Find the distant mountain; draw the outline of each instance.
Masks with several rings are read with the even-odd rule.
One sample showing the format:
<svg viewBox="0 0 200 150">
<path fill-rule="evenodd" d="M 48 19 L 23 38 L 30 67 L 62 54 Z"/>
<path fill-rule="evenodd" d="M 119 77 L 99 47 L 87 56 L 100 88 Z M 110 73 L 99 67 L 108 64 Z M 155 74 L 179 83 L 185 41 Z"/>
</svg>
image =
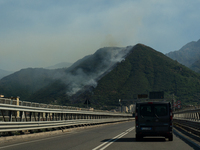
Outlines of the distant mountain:
<svg viewBox="0 0 200 150">
<path fill-rule="evenodd" d="M 200 75 L 181 64 L 171 59 L 165 55 L 149 47 L 142 44 L 139 44 L 123 48 L 115 47 L 107 47 L 99 49 L 93 54 L 87 56 L 73 64 L 71 67 L 51 70 L 38 68 L 29 68 L 21 70 L 0 80 L 0 94 L 7 96 L 20 96 L 21 101 L 22 100 L 45 103 L 62 104 L 67 105 L 84 106 L 84 102 L 87 98 L 91 103 L 92 107 L 104 108 L 119 107 L 118 99 L 132 99 L 137 97 L 137 94 L 147 94 L 151 91 L 165 91 L 165 96 L 169 101 L 174 93 L 176 100 L 181 100 L 183 104 L 199 104 L 200 100 L 199 98 L 200 92 Z"/>
<path fill-rule="evenodd" d="M 64 98 L 66 94 L 70 96 L 74 94 L 81 89 L 87 85 L 96 86 L 96 79 L 100 77 L 104 73 L 109 70 L 112 66 L 122 60 L 122 57 L 127 53 L 130 48 L 106 47 L 101 49 L 92 55 L 87 56 L 80 60 L 74 63 L 71 67 L 51 70 L 39 68 L 33 68 L 23 69 L 7 77 L 0 80 L 0 90 L 1 94 L 8 96 L 20 96 L 21 100 L 34 101 L 39 101 L 43 102 L 48 100 L 52 102 L 56 99 L 57 101 L 58 97 L 54 95 L 60 93 L 56 90 L 61 88 L 59 86 L 63 87 Z M 43 97 L 47 94 L 48 96 Z M 65 87 L 62 86 L 65 85 Z"/>
<path fill-rule="evenodd" d="M 119 48 L 114 48 L 113 51 L 115 53 L 114 57 L 111 54 L 112 49 L 100 49 L 94 54 L 83 59 L 83 60 L 72 68 L 66 70 L 68 81 L 63 82 L 63 79 L 57 81 L 39 90 L 32 95 L 31 99 L 32 101 L 36 100 L 40 102 L 52 103 L 55 99 L 62 104 L 74 104 L 82 107 L 85 100 L 89 99 L 93 107 L 103 108 L 105 106 L 106 108 L 111 107 L 115 107 L 119 105 L 118 102 L 119 99 L 133 99 L 137 97 L 137 94 L 147 94 L 151 91 L 165 91 L 165 97 L 170 101 L 173 93 L 177 99 L 180 99 L 183 104 L 196 104 L 200 102 L 199 96 L 200 94 L 200 75 L 177 62 L 147 46 L 140 44 L 135 45 L 137 46 L 124 48 L 123 50 Z M 111 62 L 111 57 L 116 58 L 120 60 Z M 73 79 L 70 83 L 68 79 Z"/>
<path fill-rule="evenodd" d="M 53 78 L 52 78 L 55 73 L 55 70 L 49 70 L 41 68 L 26 68 L 28 69 L 23 69 L 7 76 L 1 79 L 0 82 L 0 94 L 2 94 L 6 96 L 6 97 L 15 96 L 19 96 L 24 100 L 27 98 L 36 91 L 47 85 L 53 81 Z"/>
<path fill-rule="evenodd" d="M 44 99 L 48 100 L 48 102 L 53 102 L 55 99 L 60 102 L 64 98 L 67 102 L 69 98 L 72 102 L 76 99 L 72 96 L 77 93 L 84 93 L 85 90 L 92 89 L 96 87 L 98 81 L 101 77 L 107 73 L 112 70 L 112 69 L 115 65 L 123 60 L 126 55 L 131 49 L 132 47 L 121 48 L 117 47 L 106 47 L 98 50 L 92 55 L 89 55 L 80 60 L 79 60 L 70 67 L 66 69 L 63 69 L 64 73 L 60 75 L 59 76 L 57 81 L 49 85 L 38 91 L 31 96 L 30 99 L 32 101 L 36 100 L 40 102 L 44 102 Z M 63 93 L 58 96 L 58 92 Z"/>
<path fill-rule="evenodd" d="M 194 70 L 196 72 L 200 73 L 200 58 L 194 62 L 190 67 L 190 69 Z"/>
<path fill-rule="evenodd" d="M 200 60 L 200 40 L 199 40 L 196 42 L 194 41 L 187 44 L 180 49 L 180 50 L 167 53 L 166 56 L 167 56 L 173 59 L 174 60 L 176 60 L 180 63 L 192 69 L 196 68 L 198 71 L 200 68 L 197 69 L 197 64 L 199 62 L 195 62 Z M 193 63 L 194 65 L 192 68 Z M 194 67 L 195 65 L 196 67 Z"/>
<path fill-rule="evenodd" d="M 0 79 L 1 79 L 6 76 L 12 73 L 13 73 L 13 72 L 0 69 Z"/>
<path fill-rule="evenodd" d="M 65 62 L 61 62 L 63 63 L 59 63 L 53 66 L 50 66 L 45 69 L 53 69 L 66 68 L 70 67 L 72 64 L 73 63 Z"/>
</svg>

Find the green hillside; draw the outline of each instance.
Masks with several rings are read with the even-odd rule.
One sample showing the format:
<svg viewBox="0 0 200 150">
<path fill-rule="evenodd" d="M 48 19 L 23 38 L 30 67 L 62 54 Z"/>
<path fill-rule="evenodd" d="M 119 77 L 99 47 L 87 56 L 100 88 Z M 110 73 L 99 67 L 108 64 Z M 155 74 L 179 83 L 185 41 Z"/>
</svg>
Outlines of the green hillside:
<svg viewBox="0 0 200 150">
<path fill-rule="evenodd" d="M 2 94 L 6 96 L 6 97 L 15 96 L 13 97 L 20 96 L 21 99 L 22 97 L 22 100 L 26 100 L 29 96 L 38 90 L 46 86 L 54 80 L 50 77 L 56 72 L 53 70 L 51 70 L 39 68 L 26 68 L 28 69 L 23 69 L 8 76 L 7 76 L 0 80 L 0 94 Z"/>
<path fill-rule="evenodd" d="M 185 103 L 199 103 L 199 98 L 195 97 L 200 91 L 200 75 L 191 70 L 175 61 L 169 58 L 163 54 L 154 50 L 151 48 L 141 44 L 137 44 L 128 55 L 125 60 L 118 64 L 118 66 L 105 76 L 98 82 L 98 86 L 95 88 L 94 93 L 91 97 L 91 101 L 96 104 L 101 106 L 106 105 L 110 105 L 114 106 L 119 105 L 118 102 L 119 99 L 131 99 L 135 98 L 137 94 L 143 94 L 152 91 L 165 91 L 165 98 L 170 98 L 171 94 L 175 94 L 176 98 L 180 100 Z"/>
<path fill-rule="evenodd" d="M 129 50 L 125 48 L 111 47 L 105 47 L 98 50 L 92 55 L 88 55 L 74 63 L 71 67 L 67 68 L 54 69 L 52 70 L 40 68 L 31 68 L 23 69 L 8 76 L 7 76 L 0 80 L 0 94 L 7 96 L 5 97 L 16 96 L 20 96 L 21 101 L 22 100 L 40 102 L 47 103 L 51 102 L 52 103 L 56 101 L 60 104 L 60 102 L 66 100 L 67 97 L 77 93 L 78 92 L 83 89 L 83 93 L 86 86 L 91 86 L 96 87 L 96 80 L 100 78 L 106 72 L 110 69 L 112 69 L 113 65 L 117 63 Z"/>
<path fill-rule="evenodd" d="M 0 93 L 9 96 L 20 96 L 21 100 L 31 101 L 43 103 L 50 103 L 64 105 L 71 105 L 83 107 L 86 99 L 89 99 L 91 103 L 91 107 L 109 109 L 119 106 L 119 99 L 132 99 L 137 97 L 137 94 L 147 94 L 152 91 L 165 91 L 165 98 L 170 99 L 174 93 L 176 100 L 181 100 L 182 104 L 200 104 L 199 94 L 200 96 L 200 75 L 163 54 L 151 48 L 141 44 L 137 44 L 136 46 L 124 48 L 102 48 L 92 55 L 88 56 L 74 64 L 70 68 L 53 70 L 32 68 L 24 69 L 0 80 Z"/>
</svg>

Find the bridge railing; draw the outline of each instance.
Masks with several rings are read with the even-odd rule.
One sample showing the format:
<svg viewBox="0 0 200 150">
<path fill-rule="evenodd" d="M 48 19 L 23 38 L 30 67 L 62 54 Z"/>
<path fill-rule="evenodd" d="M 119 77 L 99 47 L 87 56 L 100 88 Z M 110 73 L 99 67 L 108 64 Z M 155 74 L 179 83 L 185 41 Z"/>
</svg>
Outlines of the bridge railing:
<svg viewBox="0 0 200 150">
<path fill-rule="evenodd" d="M 183 110 L 177 111 L 174 112 L 174 117 L 173 122 L 178 125 L 188 130 L 189 131 L 194 133 L 195 134 L 200 135 L 200 107 L 198 106 L 194 107 L 193 107 L 189 109 L 188 108 Z"/>
<path fill-rule="evenodd" d="M 133 119 L 131 114 L 120 113 L 98 110 L 94 110 L 75 107 L 67 106 L 51 105 L 47 104 L 35 103 L 10 99 L 0 98 L 0 132 L 9 132 L 27 130 L 43 129 L 54 128 L 59 128 L 76 125 L 93 124 L 124 121 Z"/>
<path fill-rule="evenodd" d="M 83 108 L 77 107 L 67 106 L 55 105 L 49 104 L 39 103 L 24 101 L 14 99 L 4 98 L 0 98 L 0 103 L 2 104 L 6 104 L 15 105 L 22 106 L 37 107 L 46 108 L 61 109 L 67 109 L 78 110 L 82 110 L 97 111 L 101 112 L 103 110 L 95 110 L 95 109 L 93 110 L 89 108 Z"/>
</svg>

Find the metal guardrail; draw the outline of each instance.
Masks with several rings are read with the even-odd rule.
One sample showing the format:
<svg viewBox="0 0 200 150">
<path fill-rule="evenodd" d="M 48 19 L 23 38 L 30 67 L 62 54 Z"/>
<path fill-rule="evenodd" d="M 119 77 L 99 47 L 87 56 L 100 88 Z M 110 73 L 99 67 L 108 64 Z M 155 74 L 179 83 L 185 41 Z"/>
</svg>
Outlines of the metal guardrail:
<svg viewBox="0 0 200 150">
<path fill-rule="evenodd" d="M 126 121 L 131 119 L 126 118 L 122 119 L 123 118 L 119 119 L 119 118 L 117 119 L 84 119 L 72 120 L 54 121 L 49 121 L 31 122 L 0 122 L 0 132 L 10 132 L 14 131 L 31 130 L 45 129 L 54 128 L 64 127 L 73 126 L 83 125 L 94 124 L 99 124 L 113 122 Z"/>
<path fill-rule="evenodd" d="M 190 105 L 192 106 L 188 106 L 182 109 L 178 110 L 175 111 L 178 112 L 182 112 L 188 110 L 188 111 L 200 109 L 200 105 L 194 105 L 196 106 Z"/>
<path fill-rule="evenodd" d="M 195 108 L 197 109 L 186 110 L 188 109 L 184 110 L 176 111 L 172 114 L 174 114 L 174 118 L 179 119 L 184 119 L 196 121 L 200 121 L 200 108 Z"/>
<path fill-rule="evenodd" d="M 181 111 L 176 111 L 172 114 L 174 114 L 174 117 L 173 122 L 178 125 L 193 133 L 197 135 L 200 135 L 200 108 L 198 107 L 193 107 L 189 110 L 190 109 L 179 110 Z"/>
<path fill-rule="evenodd" d="M 75 107 L 67 106 L 52 105 L 36 103 L 27 102 L 23 101 L 8 99 L 4 98 L 0 98 L 0 132 L 8 132 L 28 130 L 34 130 L 54 128 L 64 128 L 68 126 L 72 126 L 88 124 L 97 124 L 102 123 L 113 122 L 124 121 L 132 119 L 132 114 L 119 113 L 109 112 L 110 111 L 93 110 Z"/>
<path fill-rule="evenodd" d="M 81 110 L 67 109 L 63 109 L 47 108 L 37 107 L 21 106 L 5 104 L 0 104 L 0 110 L 7 110 L 14 111 L 35 112 L 52 113 L 62 113 L 79 114 L 83 114 L 100 115 L 104 115 L 121 116 L 130 116 L 130 114 L 116 113 L 104 111 L 93 111 Z"/>
<path fill-rule="evenodd" d="M 0 104 L 4 104 L 15 105 L 22 106 L 33 107 L 42 108 L 57 109 L 61 109 L 80 110 L 91 111 L 102 112 L 106 112 L 102 110 L 91 109 L 89 108 L 83 108 L 77 107 L 67 106 L 55 105 L 49 104 L 39 103 L 24 101 L 14 99 L 4 98 L 0 98 Z M 105 111 L 107 112 L 109 112 L 109 111 Z"/>
<path fill-rule="evenodd" d="M 200 122 L 198 121 L 199 122 L 195 121 L 188 120 L 184 119 L 186 120 L 182 119 L 174 119 L 173 121 L 175 125 L 177 125 L 187 130 L 188 131 L 189 131 L 196 135 L 200 136 Z"/>
</svg>

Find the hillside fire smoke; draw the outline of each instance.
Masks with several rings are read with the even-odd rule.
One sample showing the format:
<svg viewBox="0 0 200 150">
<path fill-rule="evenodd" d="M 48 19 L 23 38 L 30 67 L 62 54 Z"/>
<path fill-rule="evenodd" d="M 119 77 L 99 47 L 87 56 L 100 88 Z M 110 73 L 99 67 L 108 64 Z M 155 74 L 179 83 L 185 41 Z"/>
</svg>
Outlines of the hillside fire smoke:
<svg viewBox="0 0 200 150">
<path fill-rule="evenodd" d="M 115 65 L 123 60 L 124 60 L 129 51 L 133 48 L 130 46 L 125 48 L 111 47 L 107 47 L 100 49 L 95 53 L 81 63 L 82 64 L 75 67 L 76 68 L 71 68 L 71 69 L 68 73 L 68 70 L 65 72 L 60 73 L 56 75 L 56 79 L 60 79 L 66 84 L 67 88 L 66 94 L 70 96 L 71 96 L 81 90 L 83 90 L 83 88 L 87 86 L 91 86 L 95 88 L 97 85 L 97 81 L 102 78 L 102 77 L 113 69 Z"/>
</svg>

